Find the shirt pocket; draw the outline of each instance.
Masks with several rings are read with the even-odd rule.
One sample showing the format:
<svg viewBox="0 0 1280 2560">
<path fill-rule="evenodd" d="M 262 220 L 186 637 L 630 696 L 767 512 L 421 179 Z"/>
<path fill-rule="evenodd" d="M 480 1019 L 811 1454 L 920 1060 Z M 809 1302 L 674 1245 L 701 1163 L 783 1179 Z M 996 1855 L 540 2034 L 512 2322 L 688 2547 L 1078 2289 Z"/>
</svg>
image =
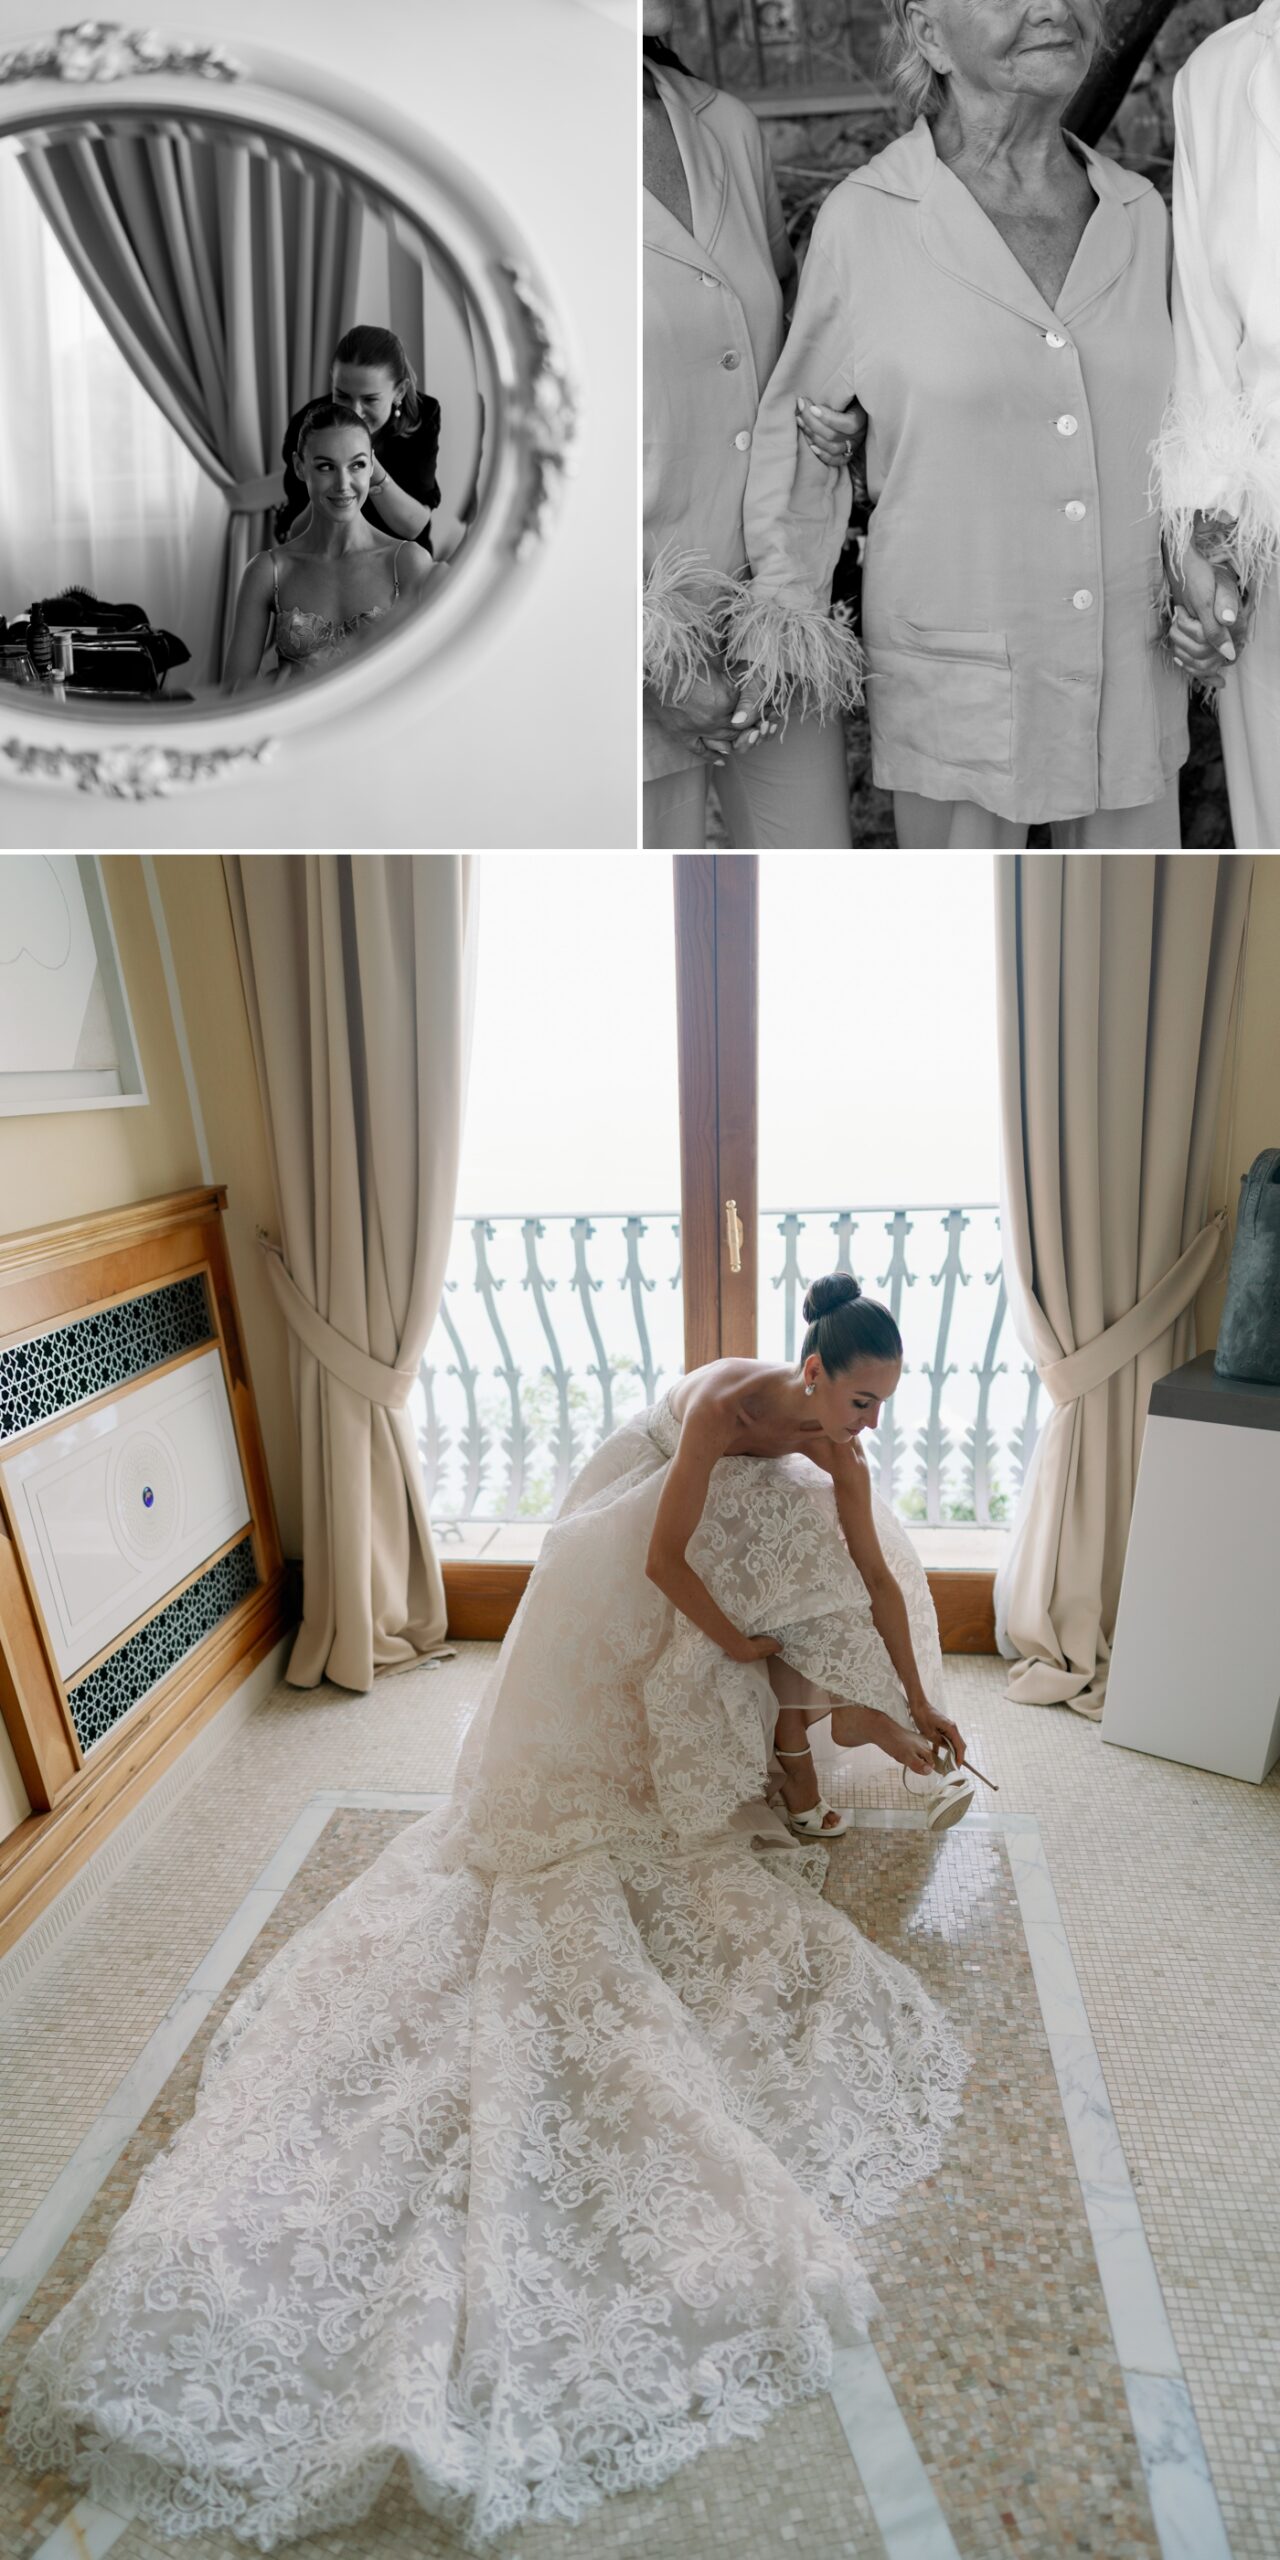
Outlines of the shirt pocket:
<svg viewBox="0 0 1280 2560">
<path fill-rule="evenodd" d="M 869 696 L 876 743 L 887 753 L 907 753 L 942 766 L 1007 773 L 1012 769 L 1013 679 L 1005 633 L 988 629 L 960 629 L 922 626 L 894 616 L 869 654 L 873 681 Z"/>
</svg>

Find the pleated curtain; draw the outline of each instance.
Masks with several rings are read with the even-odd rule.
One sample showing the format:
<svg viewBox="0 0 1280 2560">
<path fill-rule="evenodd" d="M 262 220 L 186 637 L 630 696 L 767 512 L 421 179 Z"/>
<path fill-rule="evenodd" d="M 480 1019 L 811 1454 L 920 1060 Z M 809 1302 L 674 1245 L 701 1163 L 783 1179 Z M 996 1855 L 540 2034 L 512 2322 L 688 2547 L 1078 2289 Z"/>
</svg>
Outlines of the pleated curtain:
<svg viewBox="0 0 1280 2560">
<path fill-rule="evenodd" d="M 442 1579 L 431 1538 L 410 1397 L 441 1298 L 455 1208 L 469 1011 L 471 886 L 468 856 L 255 856 L 223 858 L 274 1176 L 280 1238 L 263 1240 L 274 1289 L 290 1332 L 291 1380 L 302 1461 L 304 1609 L 286 1678 L 302 1688 L 327 1680 L 365 1692 L 379 1669 L 427 1654 L 440 1645 L 447 1625 Z"/>
<path fill-rule="evenodd" d="M 1032 1705 L 1065 1704 L 1094 1719 L 1101 1715 L 1149 1389 L 1195 1351 L 1193 1299 L 1220 1251 L 1225 1217 L 1209 1209 L 1211 1162 L 1244 938 L 1252 861 L 1238 855 L 999 856 L 996 867 L 1004 1257 L 1012 1318 L 1049 1398 L 996 1596 L 997 1640 L 1012 1664 L 1007 1694 Z"/>
<path fill-rule="evenodd" d="M 263 151 L 249 134 L 195 133 L 170 127 L 38 140 L 25 147 L 25 173 L 80 281 L 137 376 L 223 495 L 228 521 L 211 626 L 218 636 L 214 678 L 220 675 L 243 568 L 272 538 L 271 515 L 283 489 L 281 443 L 292 412 L 325 383 L 334 344 L 355 318 L 365 208 L 339 174 Z"/>
</svg>

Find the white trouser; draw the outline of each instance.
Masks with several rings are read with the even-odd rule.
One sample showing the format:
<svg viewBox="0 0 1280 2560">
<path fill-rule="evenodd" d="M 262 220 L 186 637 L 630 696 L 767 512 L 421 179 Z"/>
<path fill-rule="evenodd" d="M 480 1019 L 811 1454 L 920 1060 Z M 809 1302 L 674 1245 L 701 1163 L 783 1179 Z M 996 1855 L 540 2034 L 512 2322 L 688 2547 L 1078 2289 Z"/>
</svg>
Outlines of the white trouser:
<svg viewBox="0 0 1280 2560">
<path fill-rule="evenodd" d="M 1280 572 L 1273 571 L 1264 584 L 1249 638 L 1219 697 L 1222 740 L 1235 846 L 1250 850 L 1280 849 Z"/>
<path fill-rule="evenodd" d="M 729 843 L 736 849 L 849 848 L 850 812 L 842 722 L 792 718 L 784 728 L 715 768 L 714 778 Z M 708 764 L 702 763 L 644 785 L 644 843 L 647 848 L 702 849 L 706 841 Z"/>
<path fill-rule="evenodd" d="M 893 793 L 897 842 L 900 849 L 1019 849 L 1027 844 L 1029 824 L 1002 819 L 971 801 L 944 802 L 897 790 Z M 1156 801 L 1133 808 L 1104 811 L 1051 824 L 1050 838 L 1054 848 L 1076 850 L 1178 849 L 1180 845 L 1179 796 L 1176 782 Z"/>
</svg>

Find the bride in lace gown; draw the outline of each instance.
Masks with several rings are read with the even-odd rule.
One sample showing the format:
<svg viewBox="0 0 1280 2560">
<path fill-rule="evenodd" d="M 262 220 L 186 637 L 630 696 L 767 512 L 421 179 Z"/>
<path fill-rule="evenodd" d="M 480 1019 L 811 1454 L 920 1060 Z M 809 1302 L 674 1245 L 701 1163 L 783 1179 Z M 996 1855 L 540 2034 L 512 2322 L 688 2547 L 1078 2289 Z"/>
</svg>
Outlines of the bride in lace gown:
<svg viewBox="0 0 1280 2560">
<path fill-rule="evenodd" d="M 148 2169 L 91 2276 L 41 2336 L 18 2377 L 9 2443 L 25 2467 L 64 2474 L 169 2536 L 223 2530 L 261 2548 L 363 2516 L 402 2457 L 418 2500 L 477 2547 L 532 2519 L 577 2519 L 607 2494 L 652 2485 L 827 2385 L 834 2345 L 860 2336 L 873 2309 L 857 2233 L 939 2163 L 965 2069 L 955 2036 L 913 1977 L 819 1895 L 828 1852 L 791 1832 L 815 1787 L 793 1758 L 788 1820 L 767 1801 L 776 1678 L 799 1733 L 825 1702 L 848 1739 L 874 1733 L 917 1766 L 937 1729 L 938 1637 L 924 1577 L 901 1530 L 872 1495 L 856 1446 L 898 1363 L 848 1346 L 897 1329 L 841 1275 L 817 1286 L 801 1371 L 728 1361 L 689 1376 L 595 1452 L 551 1529 L 468 1736 L 448 1809 L 413 1825 L 267 1965 L 211 2041 L 193 2117 Z"/>
<path fill-rule="evenodd" d="M 369 522 L 362 511 L 369 494 L 375 461 L 369 429 L 348 403 L 327 396 L 311 402 L 301 416 L 294 466 L 307 491 L 311 509 L 305 532 L 254 556 L 244 570 L 222 679 L 230 692 L 256 679 L 272 642 L 277 655 L 276 682 L 311 679 L 346 661 L 364 645 L 374 626 L 419 597 L 428 579 L 446 575 L 415 542 L 393 538 Z"/>
</svg>

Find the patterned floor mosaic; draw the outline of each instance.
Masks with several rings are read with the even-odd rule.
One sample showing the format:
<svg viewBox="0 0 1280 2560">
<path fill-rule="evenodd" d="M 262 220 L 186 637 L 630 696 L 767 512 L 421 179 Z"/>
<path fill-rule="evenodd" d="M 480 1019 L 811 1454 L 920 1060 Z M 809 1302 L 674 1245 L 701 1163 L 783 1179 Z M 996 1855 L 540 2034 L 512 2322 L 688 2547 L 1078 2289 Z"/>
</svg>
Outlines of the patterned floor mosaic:
<svg viewBox="0 0 1280 2560">
<path fill-rule="evenodd" d="M 966 2102 L 946 2168 L 866 2238 L 867 2260 L 883 2309 L 874 2344 L 941 2511 L 916 2547 L 965 2560 L 1049 2560 L 1068 2552 L 1122 2560 L 1160 2553 L 1036 1987 L 1008 1844 L 998 1830 L 972 1825 L 933 1840 L 917 1828 L 858 1828 L 833 1851 L 827 1893 L 870 1936 L 911 1963 L 955 2019 L 973 2057 Z M 830 2554 L 872 2560 L 909 2546 L 879 2531 L 830 2399 L 777 2420 L 760 2442 L 705 2461 L 659 2493 L 616 2501 L 574 2533 L 542 2527 L 507 2545 L 512 2560 L 609 2560 L 616 2554 L 688 2560 L 691 2526 L 698 2555 Z M 367 1864 L 409 1816 L 402 1812 L 335 1808 L 0 2352 L 0 2401 L 33 2337 L 86 2274 L 147 2162 L 190 2111 L 204 2050 L 221 2015 L 282 1942 Z M 294 2546 L 302 2560 L 358 2553 L 454 2560 L 461 2548 L 395 2483 L 365 2525 Z M 7 2560 L 33 2560 L 73 2507 L 74 2493 L 61 2481 L 24 2482 L 6 2465 L 0 2478 L 0 2546 Z M 170 2547 L 131 2524 L 111 2542 L 118 2560 L 147 2560 Z M 182 2546 L 197 2560 L 227 2560 L 240 2546 L 203 2537 Z"/>
<path fill-rule="evenodd" d="M 1176 2349 L 1221 2506 L 1232 2560 L 1280 2560 L 1280 2221 L 1270 2205 L 1280 2178 L 1280 1766 L 1257 1788 L 1103 1745 L 1098 1729 L 1065 1709 L 1034 1710 L 1008 1702 L 997 1660 L 950 1657 L 946 1698 L 983 1768 L 1000 1781 L 1002 1814 L 1035 1817 Z M 317 1790 L 448 1790 L 459 1745 L 497 1648 L 469 1644 L 451 1661 L 382 1675 L 368 1698 L 280 1686 L 225 1741 L 39 1963 L 16 1986 L 0 1980 L 0 2254 L 0 2328 L 7 2269 L 40 2227 L 39 2265 L 48 2265 L 83 2208 L 72 2195 L 77 2162 L 95 2178 L 95 2127 L 150 2038 L 182 2029 L 183 1992 Z M 884 2555 L 831 2404 L 816 2402 L 754 2446 L 708 2462 L 672 2483 L 661 2506 L 618 2503 L 564 2551 L 575 2560 L 645 2552 L 660 2560 L 777 2560 L 778 2553 Z M 875 1753 L 848 1758 L 826 1791 L 875 1823 L 906 1802 L 895 1772 Z M 437 2556 L 416 2509 L 378 2516 L 377 2539 L 335 2538 L 330 2548 Z M 10 2483 L 0 2533 L 2 2560 L 34 2549 L 34 2498 L 48 2530 L 53 2512 L 31 2483 Z M 955 2560 L 952 2534 L 925 2516 L 910 2549 L 923 2560 Z M 48 2560 L 89 2560 L 109 2546 L 86 2521 Z M 158 2551 L 130 2527 L 123 2560 L 158 2560 Z M 1073 2131 L 1094 2123 L 1090 2091 L 1084 2090 Z M 245 1950 L 232 1925 L 222 1953 L 233 1964 Z M 1003 2525 L 990 2560 L 1019 2549 Z M 1154 2420 L 1176 2436 L 1168 2393 Z M 171 2065 L 163 2056 L 147 2094 L 158 2091 Z M 1193 2522 L 1189 2560 L 1203 2560 Z M 1002 2100 L 1017 2113 L 1018 2084 Z"/>
</svg>

